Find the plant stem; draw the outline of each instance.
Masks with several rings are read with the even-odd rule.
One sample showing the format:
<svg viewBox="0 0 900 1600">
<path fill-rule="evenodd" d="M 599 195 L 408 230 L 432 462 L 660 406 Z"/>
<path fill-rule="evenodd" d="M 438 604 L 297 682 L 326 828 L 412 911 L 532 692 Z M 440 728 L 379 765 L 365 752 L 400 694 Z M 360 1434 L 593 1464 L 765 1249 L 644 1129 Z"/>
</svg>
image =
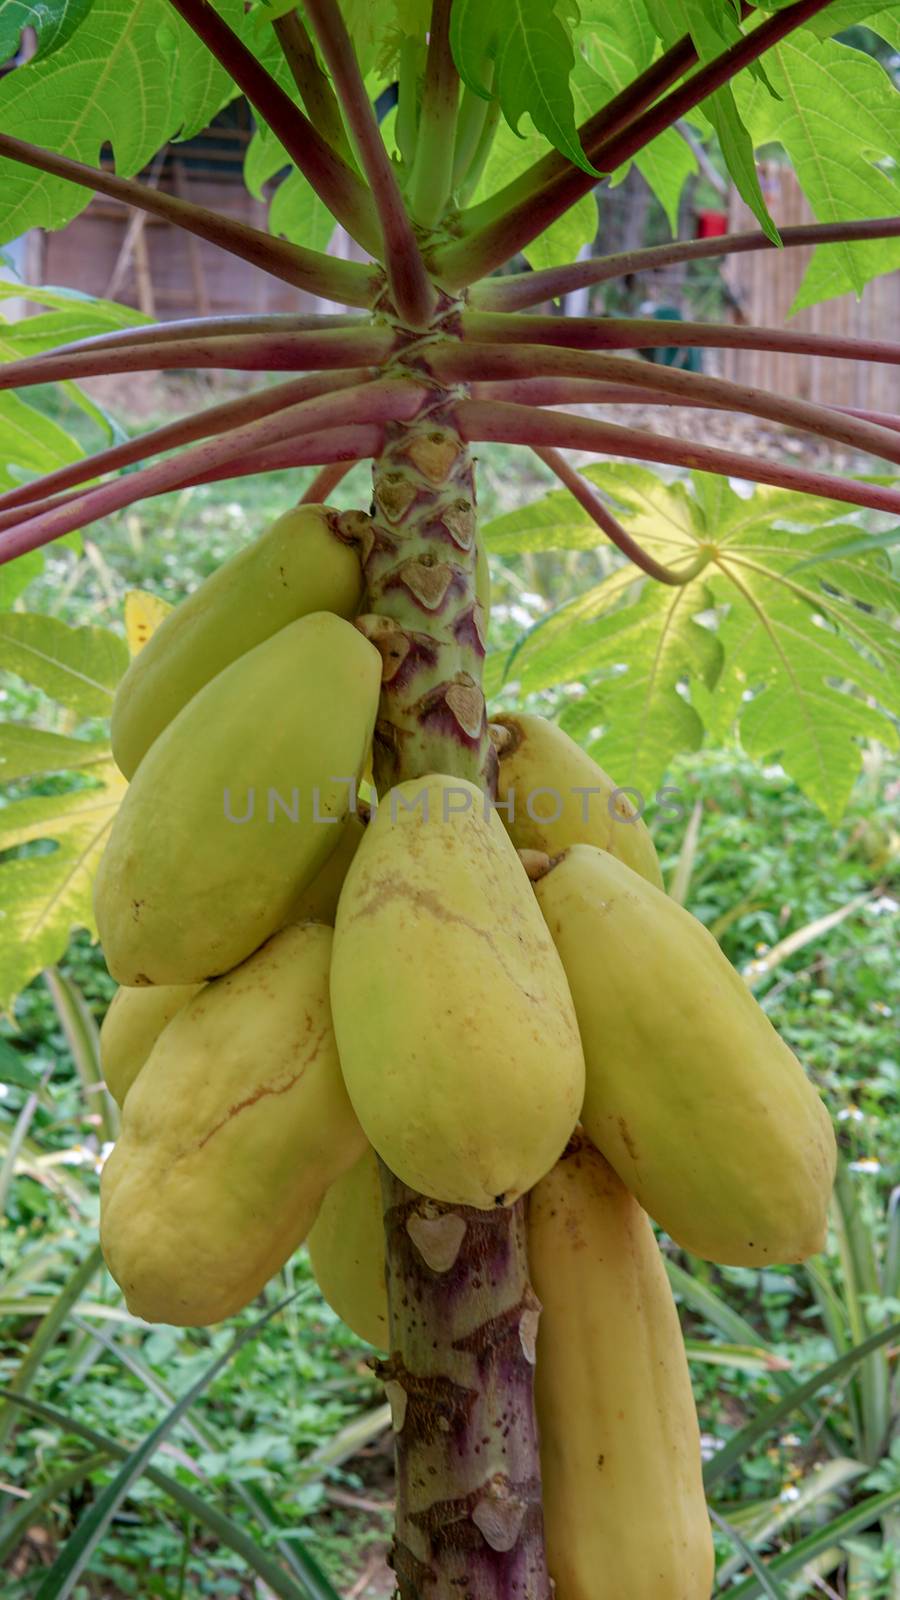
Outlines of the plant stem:
<svg viewBox="0 0 900 1600">
<path fill-rule="evenodd" d="M 604 503 L 591 484 L 569 464 L 557 450 L 552 448 L 534 447 L 534 453 L 550 468 L 597 524 L 630 561 L 649 576 L 668 586 L 681 587 L 693 581 L 705 568 L 712 558 L 712 550 L 705 550 L 680 571 L 667 567 L 654 559 L 621 525 Z"/>
<path fill-rule="evenodd" d="M 459 79 L 450 48 L 449 31 L 451 0 L 432 0 L 432 5 L 422 104 L 414 160 L 407 193 L 411 214 L 422 227 L 433 228 L 443 215 L 453 187 L 454 155 L 459 97 Z"/>
<path fill-rule="evenodd" d="M 310 121 L 330 146 L 349 165 L 355 165 L 355 160 L 349 143 L 338 103 L 327 75 L 321 70 L 312 41 L 296 9 L 274 19 L 273 27 Z"/>
<path fill-rule="evenodd" d="M 592 149 L 585 149 L 589 158 L 600 172 L 610 173 L 771 48 L 830 4 L 832 0 L 795 0 L 698 70 L 690 79 Z M 451 291 L 459 289 L 494 270 L 536 238 L 595 185 L 597 178 L 568 162 L 567 170 L 526 195 L 474 234 L 437 249 L 429 261 L 436 278 Z"/>
<path fill-rule="evenodd" d="M 372 193 L 383 240 L 383 257 L 392 303 L 398 315 L 409 328 L 422 329 L 427 325 L 436 305 L 436 293 L 430 280 L 390 162 L 337 0 L 305 0 L 306 10 L 315 28 L 317 39 L 331 74 Z"/>
<path fill-rule="evenodd" d="M 523 406 L 462 399 L 455 409 L 460 432 L 471 443 L 489 441 L 568 448 L 672 465 L 719 474 L 897 514 L 900 510 L 900 490 L 883 487 L 877 484 L 769 463 L 731 451 L 668 438 L 651 432 L 562 413 L 530 410 Z"/>
<path fill-rule="evenodd" d="M 532 1393 L 534 1331 L 539 1308 L 528 1286 L 522 1205 L 483 1212 L 443 1205 L 414 1194 L 383 1169 L 391 1354 L 382 1371 L 393 1413 L 397 1464 L 397 1522 L 393 1556 L 400 1600 L 551 1600 L 543 1546 L 538 1452 Z M 381 794 L 397 783 L 432 772 L 458 774 L 493 792 L 495 766 L 481 686 L 485 622 L 476 596 L 477 528 L 473 461 L 453 418 L 458 389 L 428 376 L 425 403 L 415 418 L 386 424 L 383 448 L 374 464 L 371 540 L 364 562 L 367 613 L 357 623 L 381 650 L 386 665 L 374 753 L 375 784 Z M 423 377 L 427 343 L 397 354 L 393 368 Z M 428 1248 L 427 1237 L 450 1228 L 456 1251 L 438 1258 Z M 447 338 L 460 337 L 458 306 L 443 306 L 440 329 Z"/>
<path fill-rule="evenodd" d="M 828 438 L 900 464 L 900 444 L 893 431 L 812 402 L 792 400 L 761 389 L 656 365 L 648 375 L 646 365 L 618 357 L 569 349 L 549 351 L 541 345 L 506 347 L 476 345 L 434 350 L 431 357 L 432 368 L 446 378 L 469 379 L 476 377 L 532 381 L 543 378 L 600 379 L 627 387 L 632 385 L 645 395 L 649 389 L 682 400 L 753 415 Z"/>
<path fill-rule="evenodd" d="M 373 367 L 367 375 L 354 368 L 321 377 L 311 376 L 272 386 L 207 409 L 128 440 L 88 457 L 81 458 L 35 480 L 0 494 L 0 528 L 4 527 L 4 513 L 170 449 L 223 433 L 234 427 L 262 418 L 301 401 L 322 394 L 357 385 L 366 375 L 373 379 L 378 371 Z"/>
<path fill-rule="evenodd" d="M 282 144 L 289 157 L 338 220 L 362 247 L 377 255 L 379 239 L 371 199 L 359 177 L 353 172 L 207 0 L 168 0 L 226 70 Z"/>
<path fill-rule="evenodd" d="M 47 353 L 0 366 L 0 390 L 31 386 L 65 379 L 162 369 L 196 368 L 259 371 L 318 370 L 356 365 L 360 367 L 378 366 L 390 354 L 394 338 L 387 330 L 368 327 L 360 330 L 333 330 L 317 333 L 255 335 L 199 340 L 173 338 L 170 342 L 149 343 L 110 349 L 89 349 L 70 355 Z"/>
<path fill-rule="evenodd" d="M 683 321 L 662 322 L 655 318 L 558 317 L 508 313 L 498 314 L 472 311 L 466 313 L 463 320 L 466 339 L 598 350 L 642 349 L 668 347 L 727 348 L 846 358 L 850 360 L 900 364 L 900 343 L 792 332 L 786 329 Z"/>
<path fill-rule="evenodd" d="M 165 192 L 104 172 L 5 134 L 0 134 L 0 155 L 74 183 L 169 222 L 257 266 L 271 276 L 320 297 L 345 304 L 369 308 L 374 302 L 377 291 L 377 269 L 303 248 Z"/>
<path fill-rule="evenodd" d="M 610 280 L 679 263 L 761 250 L 775 251 L 778 247 L 762 229 L 704 239 L 678 241 L 581 261 L 539 271 L 507 275 L 500 280 L 486 280 L 473 285 L 467 300 L 471 308 L 482 311 L 509 312 L 523 309 Z M 781 245 L 787 248 L 900 237 L 900 217 L 894 216 L 853 222 L 804 224 L 780 229 Z"/>
<path fill-rule="evenodd" d="M 528 1283 L 523 1202 L 488 1212 L 438 1205 L 412 1193 L 382 1165 L 392 1355 L 380 1368 L 392 1406 L 398 1469 L 396 1538 L 391 1555 L 401 1600 L 549 1600 L 551 1591 L 544 1558 L 536 1427 L 532 1402 L 533 1342 L 540 1307 Z M 430 1268 L 409 1231 L 445 1222 L 462 1229 L 462 1244 L 448 1270 Z"/>
</svg>

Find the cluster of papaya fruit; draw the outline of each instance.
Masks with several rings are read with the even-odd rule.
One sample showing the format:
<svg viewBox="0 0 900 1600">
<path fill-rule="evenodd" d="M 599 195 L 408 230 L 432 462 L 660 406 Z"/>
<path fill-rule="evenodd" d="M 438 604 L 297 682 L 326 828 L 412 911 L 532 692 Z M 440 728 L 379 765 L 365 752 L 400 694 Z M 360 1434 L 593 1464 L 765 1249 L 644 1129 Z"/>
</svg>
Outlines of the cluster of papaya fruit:
<svg viewBox="0 0 900 1600">
<path fill-rule="evenodd" d="M 97 872 L 96 917 L 109 969 L 120 985 L 100 1035 L 106 1083 L 122 1108 L 122 1132 L 101 1176 L 101 1233 L 106 1259 L 133 1312 L 149 1320 L 208 1325 L 245 1307 L 305 1238 L 324 1297 L 360 1336 L 382 1349 L 389 1343 L 378 1156 L 408 1186 L 447 1206 L 497 1207 L 527 1194 L 530 1266 L 541 1303 L 536 1379 L 550 1567 L 564 1600 L 591 1595 L 598 1573 L 630 1600 L 707 1600 L 712 1556 L 701 1482 L 698 1427 L 678 1321 L 650 1217 L 683 1248 L 717 1262 L 756 1266 L 801 1260 L 821 1247 L 836 1155 L 831 1123 L 813 1085 L 703 925 L 666 895 L 650 834 L 611 781 L 561 730 L 536 715 L 501 716 L 492 729 L 500 769 L 496 807 L 465 781 L 437 773 L 397 786 L 364 821 L 352 798 L 368 772 L 383 669 L 379 653 L 353 624 L 363 597 L 356 516 L 308 506 L 287 514 L 169 615 L 129 666 L 113 714 L 113 751 L 130 784 Z M 585 1486 L 598 1486 L 585 1519 Z"/>
</svg>

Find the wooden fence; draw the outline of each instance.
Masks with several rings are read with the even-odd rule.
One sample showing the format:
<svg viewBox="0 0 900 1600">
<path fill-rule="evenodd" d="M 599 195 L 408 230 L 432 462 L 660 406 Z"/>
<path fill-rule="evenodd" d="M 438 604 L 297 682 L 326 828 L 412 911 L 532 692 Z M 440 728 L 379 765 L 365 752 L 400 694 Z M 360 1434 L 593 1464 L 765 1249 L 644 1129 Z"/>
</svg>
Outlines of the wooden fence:
<svg viewBox="0 0 900 1600">
<path fill-rule="evenodd" d="M 859 338 L 900 339 L 900 271 L 868 283 L 859 301 L 853 294 L 820 303 L 789 318 L 789 311 L 803 279 L 812 250 L 793 248 L 779 252 L 760 251 L 730 258 L 724 273 L 741 315 L 748 323 Z M 721 372 L 730 379 L 775 390 L 795 398 L 893 412 L 900 411 L 900 374 L 897 367 L 867 362 L 739 350 L 721 351 Z M 779 227 L 814 221 L 793 171 L 785 165 L 767 162 L 761 170 L 763 189 L 771 213 Z M 741 231 L 759 226 L 746 206 L 734 195 L 730 203 L 729 231 Z"/>
</svg>

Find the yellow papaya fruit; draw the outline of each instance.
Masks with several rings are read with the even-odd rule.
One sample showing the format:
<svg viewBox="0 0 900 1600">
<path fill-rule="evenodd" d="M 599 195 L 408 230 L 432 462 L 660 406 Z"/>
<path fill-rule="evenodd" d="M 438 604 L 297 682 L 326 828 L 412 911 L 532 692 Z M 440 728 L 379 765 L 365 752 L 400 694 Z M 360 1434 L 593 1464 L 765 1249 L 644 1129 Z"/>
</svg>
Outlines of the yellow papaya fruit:
<svg viewBox="0 0 900 1600">
<path fill-rule="evenodd" d="M 333 933 L 321 924 L 285 928 L 237 969 L 203 987 L 163 1030 L 125 1101 L 121 1134 L 101 1174 L 101 1242 L 109 1269 L 123 1290 L 130 1311 L 148 1320 L 195 1326 L 221 1321 L 247 1305 L 305 1238 L 328 1186 L 360 1156 L 366 1144 L 342 1083 L 330 1017 L 328 979 Z"/>
<path fill-rule="evenodd" d="M 341 829 L 337 844 L 316 876 L 301 892 L 292 908 L 289 920 L 322 922 L 333 926 L 340 894 L 348 870 L 365 830 L 365 817 L 358 809 L 348 816 Z"/>
<path fill-rule="evenodd" d="M 684 1249 L 720 1263 L 755 1266 L 799 1262 L 823 1247 L 837 1151 L 829 1116 L 811 1081 L 707 930 L 694 916 L 611 856 L 590 846 L 573 846 L 535 885 L 538 900 L 561 956 L 575 1003 L 588 1070 L 582 1121 L 585 1130 L 644 1208 Z"/>
<path fill-rule="evenodd" d="M 492 723 L 498 754 L 498 810 L 517 848 L 536 850 L 554 856 L 578 842 L 593 845 L 620 859 L 656 887 L 663 888 L 663 878 L 651 834 L 625 793 L 559 726 L 538 715 L 521 713 L 496 717 Z"/>
<path fill-rule="evenodd" d="M 350 1098 L 371 1143 L 399 1179 L 436 1200 L 485 1208 L 513 1201 L 550 1168 L 574 1128 L 583 1095 L 584 1069 L 580 1040 L 565 976 L 514 847 L 476 786 L 447 776 L 435 775 L 399 785 L 382 799 L 350 866 L 337 909 L 331 999 L 339 1053 Z"/>
<path fill-rule="evenodd" d="M 709 1600 L 713 1578 L 713 1548 L 702 1480 L 700 1435 L 678 1315 L 649 1219 L 598 1152 L 577 1135 L 559 1162 L 528 1198 L 528 1249 L 532 1280 L 542 1307 L 537 1334 L 535 1384 L 548 1566 L 560 1600 L 595 1600 L 599 1590 L 621 1600 Z"/>
<path fill-rule="evenodd" d="M 100 1029 L 100 1056 L 103 1078 L 110 1093 L 121 1108 L 129 1090 L 145 1063 L 159 1035 L 176 1014 L 198 991 L 199 985 L 164 985 L 142 988 L 120 987 L 114 996 Z"/>
<path fill-rule="evenodd" d="M 339 536 L 338 514 L 326 506 L 295 507 L 277 519 L 262 535 L 227 561 L 166 616 L 131 663 L 118 688 L 112 709 L 111 740 L 114 759 L 130 780 L 148 748 L 192 696 L 224 668 L 294 620 L 313 612 L 330 611 L 349 619 L 358 612 L 362 590 L 361 566 L 356 550 Z"/>
<path fill-rule="evenodd" d="M 329 613 L 317 613 L 294 622 L 235 661 L 195 695 L 156 740 L 138 770 L 112 826 L 94 883 L 97 924 L 110 973 L 124 985 L 193 983 L 230 971 L 286 922 L 298 898 L 337 845 L 351 795 L 371 742 L 381 680 L 381 657 L 353 625 Z"/>
<path fill-rule="evenodd" d="M 377 1158 L 369 1146 L 359 1160 L 330 1185 L 306 1242 L 317 1284 L 328 1304 L 352 1331 L 379 1350 L 388 1349 L 388 1317 L 381 1191 Z"/>
</svg>

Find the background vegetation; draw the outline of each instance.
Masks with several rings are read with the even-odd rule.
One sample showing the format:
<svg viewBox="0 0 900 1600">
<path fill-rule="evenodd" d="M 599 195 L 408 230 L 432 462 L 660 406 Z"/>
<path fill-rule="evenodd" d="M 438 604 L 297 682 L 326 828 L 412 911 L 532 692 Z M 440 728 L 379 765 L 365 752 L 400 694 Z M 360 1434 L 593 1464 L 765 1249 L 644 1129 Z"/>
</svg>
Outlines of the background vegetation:
<svg viewBox="0 0 900 1600">
<path fill-rule="evenodd" d="M 839 1126 L 846 1171 L 827 1256 L 805 1269 L 721 1269 L 666 1248 L 682 1310 L 709 1464 L 722 1443 L 781 1397 L 785 1377 L 802 1383 L 858 1341 L 900 1320 L 900 1229 L 889 1217 L 892 1187 L 900 1174 L 900 1068 L 895 1054 L 900 995 L 892 942 L 900 764 L 872 745 L 843 823 L 834 829 L 776 765 L 760 769 L 734 744 L 676 759 L 665 781 L 677 787 L 681 815 L 647 809 L 668 883 L 712 929 L 815 1077 Z M 114 987 L 96 947 L 75 936 L 60 969 L 32 982 L 0 1029 L 0 1187 L 8 1218 L 0 1249 L 0 1379 L 50 1409 L 34 1414 L 10 1404 L 0 1411 L 0 1477 L 5 1502 L 0 1544 L 8 1600 L 33 1600 L 42 1569 L 117 1465 L 85 1429 L 133 1445 L 229 1346 L 233 1328 L 186 1332 L 136 1323 L 96 1259 L 97 1180 L 109 1133 L 90 1064 L 93 1039 Z M 232 1360 L 153 1459 L 166 1477 L 218 1504 L 242 1528 L 286 1528 L 295 1553 L 308 1553 L 342 1595 L 375 1596 L 391 1592 L 383 1563 L 392 1494 L 385 1411 L 363 1347 L 322 1304 L 301 1251 L 263 1299 L 268 1308 L 295 1291 L 298 1297 Z M 732 1474 L 716 1484 L 722 1581 L 750 1570 L 736 1538 L 758 1551 L 785 1551 L 875 1495 L 887 1500 L 881 1535 L 865 1528 L 817 1551 L 792 1594 L 845 1594 L 895 1600 L 900 1579 L 890 1506 L 900 1503 L 900 1443 L 892 1434 L 890 1386 L 900 1331 L 865 1362 L 827 1385 L 807 1411 L 795 1411 L 746 1445 Z M 21 603 L 74 624 L 104 622 L 121 632 L 124 592 L 136 586 L 174 601 L 297 495 L 298 475 L 247 480 L 239 503 L 227 485 L 162 498 L 112 519 L 78 551 L 54 548 Z M 159 1483 L 144 1475 L 119 1510 L 77 1593 L 86 1597 L 262 1596 L 272 1591 Z M 493 561 L 495 622 L 501 642 L 603 575 L 609 558 L 600 552 L 555 552 Z M 540 465 L 531 480 L 501 447 L 483 451 L 481 481 L 485 522 L 544 490 Z M 72 730 L 51 702 L 7 673 L 0 689 L 4 715 Z M 336 492 L 341 504 L 365 503 L 365 471 L 358 468 Z M 252 1325 L 263 1302 L 237 1324 Z M 553 709 L 553 693 L 532 702 Z"/>
</svg>

